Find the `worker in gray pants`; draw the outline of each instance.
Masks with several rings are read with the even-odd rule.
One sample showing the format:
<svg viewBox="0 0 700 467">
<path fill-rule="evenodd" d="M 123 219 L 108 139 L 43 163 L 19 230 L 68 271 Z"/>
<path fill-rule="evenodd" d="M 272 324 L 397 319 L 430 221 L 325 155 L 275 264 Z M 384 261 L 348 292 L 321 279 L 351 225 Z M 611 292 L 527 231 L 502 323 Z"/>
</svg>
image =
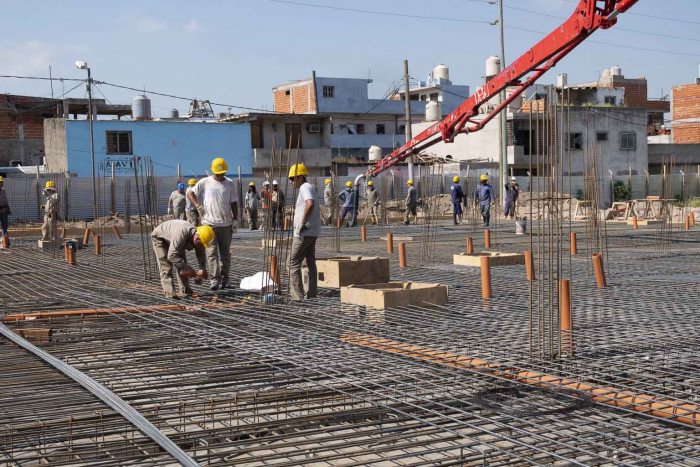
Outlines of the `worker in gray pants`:
<svg viewBox="0 0 700 467">
<path fill-rule="evenodd" d="M 177 183 L 177 189 L 171 193 L 171 195 L 168 201 L 168 216 L 171 212 L 171 206 L 174 215 L 174 219 L 178 219 L 185 220 L 186 218 L 185 214 L 186 200 L 185 193 L 184 189 L 185 187 L 183 183 Z"/>
</svg>

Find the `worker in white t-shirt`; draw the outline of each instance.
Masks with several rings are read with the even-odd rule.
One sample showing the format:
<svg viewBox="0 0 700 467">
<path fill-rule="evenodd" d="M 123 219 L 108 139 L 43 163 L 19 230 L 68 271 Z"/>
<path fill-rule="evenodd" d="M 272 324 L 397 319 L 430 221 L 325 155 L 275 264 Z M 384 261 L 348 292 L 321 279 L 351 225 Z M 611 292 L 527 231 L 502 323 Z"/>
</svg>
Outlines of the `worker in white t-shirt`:
<svg viewBox="0 0 700 467">
<path fill-rule="evenodd" d="M 189 200 L 199 213 L 201 225 L 207 225 L 212 227 L 215 233 L 215 238 L 207 250 L 208 271 L 211 278 L 210 290 L 224 289 L 229 285 L 230 251 L 232 235 L 238 229 L 238 211 L 236 183 L 224 176 L 228 168 L 224 158 L 217 158 L 212 161 L 211 169 L 214 174 L 199 181 L 187 194 Z M 202 200 L 201 205 L 198 199 Z"/>
<path fill-rule="evenodd" d="M 317 272 L 315 252 L 316 241 L 321 231 L 321 222 L 319 201 L 316 189 L 305 180 L 309 170 L 302 164 L 298 164 L 291 167 L 288 176 L 293 185 L 299 192 L 296 202 L 294 218 L 294 235 L 290 255 L 290 292 L 293 300 L 300 300 L 304 298 L 314 298 L 317 294 Z M 303 263 L 305 263 L 309 274 L 308 289 L 304 292 L 301 270 Z"/>
</svg>

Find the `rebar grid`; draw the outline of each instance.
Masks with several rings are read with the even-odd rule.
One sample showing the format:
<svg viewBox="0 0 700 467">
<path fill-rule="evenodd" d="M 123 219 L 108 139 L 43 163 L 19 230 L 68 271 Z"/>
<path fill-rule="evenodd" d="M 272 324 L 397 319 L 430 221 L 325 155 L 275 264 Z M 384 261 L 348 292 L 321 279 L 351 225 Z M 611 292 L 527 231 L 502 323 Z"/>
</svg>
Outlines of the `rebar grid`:
<svg viewBox="0 0 700 467">
<path fill-rule="evenodd" d="M 492 271 L 496 297 L 488 302 L 473 299 L 479 296 L 478 270 L 445 264 L 462 249 L 469 228 L 439 228 L 436 235 L 436 263 L 403 269 L 393 279 L 446 283 L 450 286 L 450 306 L 427 308 L 416 306 L 382 311 L 340 304 L 337 291 L 322 291 L 322 298 L 298 304 L 262 307 L 242 294 L 205 295 L 187 304 L 193 311 L 133 313 L 126 309 L 178 303 L 161 299 L 158 284 L 125 277 L 123 272 L 140 268 L 137 236 L 106 242 L 104 262 L 82 251 L 75 269 L 36 251 L 17 249 L 5 256 L 4 309 L 10 312 L 45 311 L 38 300 L 45 301 L 54 309 L 123 308 L 126 313 L 79 318 L 57 318 L 7 323 L 14 328 L 52 328 L 52 339 L 40 346 L 111 388 L 203 464 L 280 465 L 459 465 L 546 464 L 565 460 L 574 465 L 698 464 L 697 429 L 644 414 L 598 405 L 571 409 L 583 396 L 558 393 L 551 388 L 540 391 L 476 370 L 458 369 L 342 343 L 340 336 L 359 333 L 487 360 L 511 367 L 692 403 L 697 398 L 698 333 L 693 324 L 697 249 L 670 256 L 653 255 L 653 234 L 636 239 L 630 252 L 629 229 L 616 227 L 610 235 L 609 290 L 598 290 L 586 274 L 586 258 L 573 258 L 576 358 L 551 361 L 527 357 L 527 286 L 522 268 L 497 268 Z M 28 423 L 24 444 L 5 441 L 17 453 L 38 462 L 40 452 L 49 449 L 78 453 L 78 443 L 69 448 L 67 423 L 58 424 L 49 443 L 40 441 L 36 413 L 44 413 L 44 398 L 22 403 L 9 402 L 11 417 L 4 424 Z M 260 269 L 259 234 L 236 235 L 233 275 L 237 280 Z M 353 254 L 381 254 L 386 246 L 377 240 L 381 227 L 368 228 L 369 242 L 360 243 L 358 229 L 342 230 L 343 242 Z M 93 462 L 115 447 L 107 441 L 128 437 L 128 429 L 115 427 L 102 444 L 86 433 L 82 443 L 94 447 Z M 167 465 L 167 457 L 148 458 L 146 448 L 109 461 Z M 526 250 L 526 240 L 502 234 L 502 250 Z M 682 232 L 677 239 L 698 249 L 697 234 Z M 58 402 L 47 414 L 70 412 L 75 409 Z M 408 255 L 419 255 L 418 243 L 408 243 Z M 411 234 L 421 227 L 400 227 L 394 232 Z M 515 388 L 519 393 L 498 393 L 499 388 Z M 391 257 L 392 270 L 398 271 L 396 257 Z M 562 410 L 562 414 L 545 414 L 548 409 Z M 483 245 L 474 237 L 476 250 Z"/>
</svg>

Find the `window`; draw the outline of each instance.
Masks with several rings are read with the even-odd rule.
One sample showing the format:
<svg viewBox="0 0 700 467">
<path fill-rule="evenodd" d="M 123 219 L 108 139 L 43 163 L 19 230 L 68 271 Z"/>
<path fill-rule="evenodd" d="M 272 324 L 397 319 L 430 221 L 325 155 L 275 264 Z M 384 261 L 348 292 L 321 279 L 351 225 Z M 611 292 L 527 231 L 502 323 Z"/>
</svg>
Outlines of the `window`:
<svg viewBox="0 0 700 467">
<path fill-rule="evenodd" d="M 600 142 L 604 142 L 608 141 L 608 133 L 606 132 L 597 132 L 597 141 Z"/>
<path fill-rule="evenodd" d="M 107 154 L 122 154 L 129 155 L 133 154 L 132 143 L 132 131 L 106 131 Z"/>
<path fill-rule="evenodd" d="M 323 86 L 323 97 L 326 98 L 334 98 L 334 86 Z"/>
<path fill-rule="evenodd" d="M 399 125 L 398 128 L 398 134 L 403 135 L 405 134 L 406 130 L 406 126 L 404 125 Z"/>
<path fill-rule="evenodd" d="M 347 124 L 347 134 L 352 135 L 356 135 L 356 125 L 354 124 Z"/>
<path fill-rule="evenodd" d="M 417 94 L 414 94 L 410 95 L 410 100 L 413 101 L 418 101 L 420 98 L 421 97 Z"/>
<path fill-rule="evenodd" d="M 582 133 L 570 133 L 569 136 L 569 148 L 574 150 L 578 150 L 582 149 L 583 145 L 583 137 Z"/>
<path fill-rule="evenodd" d="M 376 134 L 380 135 L 384 135 L 385 133 L 385 125 L 383 124 L 376 124 Z"/>
<path fill-rule="evenodd" d="M 620 149 L 625 150 L 636 150 L 636 133 L 620 133 Z"/>
<path fill-rule="evenodd" d="M 356 130 L 358 135 L 362 135 L 365 134 L 365 125 L 363 124 L 357 124 L 356 126 Z"/>
<path fill-rule="evenodd" d="M 434 102 L 438 102 L 438 93 L 431 93 L 429 97 L 430 101 Z"/>
<path fill-rule="evenodd" d="M 422 101 L 426 101 L 427 99 L 427 95 L 424 94 L 420 96 L 420 100 Z"/>
<path fill-rule="evenodd" d="M 286 96 L 288 96 L 292 93 L 291 92 L 290 90 L 286 90 L 285 93 Z"/>
<path fill-rule="evenodd" d="M 605 96 L 605 104 L 607 105 L 611 105 L 615 106 L 617 105 L 616 96 Z"/>
<path fill-rule="evenodd" d="M 263 148 L 263 144 L 262 125 L 253 123 L 251 126 L 251 138 L 252 148 Z"/>
</svg>

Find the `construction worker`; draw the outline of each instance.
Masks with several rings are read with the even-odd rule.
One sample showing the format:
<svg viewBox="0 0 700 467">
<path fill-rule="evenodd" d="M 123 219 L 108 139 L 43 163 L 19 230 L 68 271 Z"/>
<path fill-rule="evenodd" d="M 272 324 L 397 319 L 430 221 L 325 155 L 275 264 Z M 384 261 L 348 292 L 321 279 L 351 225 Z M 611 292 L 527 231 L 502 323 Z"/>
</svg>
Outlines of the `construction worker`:
<svg viewBox="0 0 700 467">
<path fill-rule="evenodd" d="M 454 225 L 458 225 L 457 219 L 458 217 L 461 224 L 463 216 L 462 203 L 465 202 L 465 197 L 461 186 L 459 183 L 460 179 L 458 175 L 453 178 L 453 184 L 451 187 L 451 198 L 453 206 L 453 217 Z"/>
<path fill-rule="evenodd" d="M 154 229 L 151 235 L 153 248 L 158 261 L 162 287 L 166 298 L 179 299 L 175 291 L 175 283 L 172 269 L 175 267 L 181 292 L 186 296 L 194 295 L 189 283 L 189 277 L 196 276 L 195 283 L 200 283 L 208 277 L 205 250 L 215 238 L 214 230 L 209 226 L 196 227 L 186 221 L 176 219 L 164 222 Z M 194 249 L 200 270 L 197 274 L 192 267 L 187 264 L 186 251 Z"/>
<path fill-rule="evenodd" d="M 345 185 L 346 188 L 339 194 L 338 198 L 343 204 L 343 208 L 341 216 L 340 227 L 342 225 L 347 214 L 349 213 L 350 217 L 348 223 L 348 227 L 350 227 L 354 216 L 355 201 L 355 197 L 354 192 L 352 188 L 352 182 L 348 181 Z"/>
<path fill-rule="evenodd" d="M 260 195 L 261 202 L 263 213 L 262 211 L 263 219 L 262 223 L 265 230 L 269 228 L 268 222 L 272 222 L 268 219 L 271 214 L 270 209 L 270 183 L 267 179 L 263 183 L 263 190 L 261 190 Z"/>
<path fill-rule="evenodd" d="M 300 300 L 304 298 L 314 298 L 317 294 L 317 272 L 315 252 L 316 241 L 321 231 L 321 221 L 317 190 L 305 180 L 309 172 L 303 164 L 298 164 L 291 167 L 288 176 L 293 185 L 299 192 L 296 202 L 294 218 L 294 235 L 290 255 L 290 292 L 293 300 Z M 303 263 L 305 263 L 309 273 L 308 287 L 305 293 L 303 284 L 301 270 Z"/>
<path fill-rule="evenodd" d="M 209 226 L 213 228 L 215 235 L 215 239 L 206 250 L 207 254 L 208 268 L 211 277 L 210 290 L 214 291 L 227 288 L 229 281 L 231 236 L 238 230 L 238 209 L 236 184 L 225 176 L 228 166 L 223 158 L 217 158 L 212 161 L 211 168 L 213 175 L 200 180 L 189 193 L 188 197 L 200 214 L 200 221 L 203 226 Z M 201 205 L 197 198 L 203 199 Z"/>
<path fill-rule="evenodd" d="M 332 179 L 329 178 L 325 180 L 324 198 L 325 208 L 327 218 L 326 219 L 327 225 L 332 225 L 333 213 L 337 213 L 337 211 L 334 206 L 335 206 L 335 198 L 333 186 Z"/>
<path fill-rule="evenodd" d="M 55 181 L 47 181 L 45 185 L 44 195 L 46 199 L 43 209 L 45 210 L 44 223 L 42 227 L 42 241 L 51 241 L 55 236 L 57 224 L 59 203 L 58 194 L 55 188 Z"/>
<path fill-rule="evenodd" d="M 377 224 L 379 219 L 380 203 L 380 199 L 378 191 L 374 187 L 373 181 L 371 179 L 367 184 L 367 188 L 365 193 L 367 200 L 373 225 Z"/>
<path fill-rule="evenodd" d="M 506 195 L 505 198 L 505 207 L 504 218 L 508 218 L 509 215 L 513 220 L 515 217 L 515 215 L 517 200 L 519 196 L 519 188 L 515 177 L 511 177 L 510 183 L 506 183 L 505 186 Z"/>
<path fill-rule="evenodd" d="M 480 184 L 476 187 L 474 198 L 475 202 L 479 204 L 480 211 L 484 222 L 485 227 L 489 227 L 490 217 L 490 208 L 493 201 L 493 188 L 488 184 L 488 175 L 480 175 Z"/>
<path fill-rule="evenodd" d="M 254 182 L 251 182 L 247 193 L 245 197 L 245 207 L 247 215 L 250 230 L 257 230 L 257 215 L 258 207 L 260 199 L 256 191 L 256 187 Z"/>
<path fill-rule="evenodd" d="M 278 181 L 273 179 L 272 188 L 272 192 L 270 193 L 271 199 L 273 226 L 283 230 L 284 227 L 284 211 L 286 203 L 286 198 L 284 192 L 280 191 Z"/>
<path fill-rule="evenodd" d="M 193 205 L 188 196 L 190 192 L 196 184 L 198 182 L 194 179 L 190 179 L 188 182 L 188 187 L 186 191 L 186 209 L 185 207 L 186 215 L 186 220 L 195 226 L 199 226 L 199 214 L 195 206 Z"/>
<path fill-rule="evenodd" d="M 405 225 L 410 225 L 410 219 L 411 214 L 414 218 L 414 223 L 417 223 L 417 216 L 418 194 L 417 189 L 413 185 L 413 180 L 407 180 L 408 191 L 407 196 L 405 200 L 406 208 L 404 220 Z"/>
<path fill-rule="evenodd" d="M 171 193 L 171 195 L 168 201 L 167 212 L 169 216 L 171 212 L 171 206 L 174 215 L 174 219 L 178 219 L 185 220 L 186 197 L 184 189 L 185 187 L 183 183 L 177 183 L 177 189 Z"/>
<path fill-rule="evenodd" d="M 5 179 L 0 175 L 0 223 L 2 230 L 2 236 L 7 238 L 9 242 L 8 231 L 8 217 L 11 213 L 6 191 L 3 189 Z"/>
</svg>

